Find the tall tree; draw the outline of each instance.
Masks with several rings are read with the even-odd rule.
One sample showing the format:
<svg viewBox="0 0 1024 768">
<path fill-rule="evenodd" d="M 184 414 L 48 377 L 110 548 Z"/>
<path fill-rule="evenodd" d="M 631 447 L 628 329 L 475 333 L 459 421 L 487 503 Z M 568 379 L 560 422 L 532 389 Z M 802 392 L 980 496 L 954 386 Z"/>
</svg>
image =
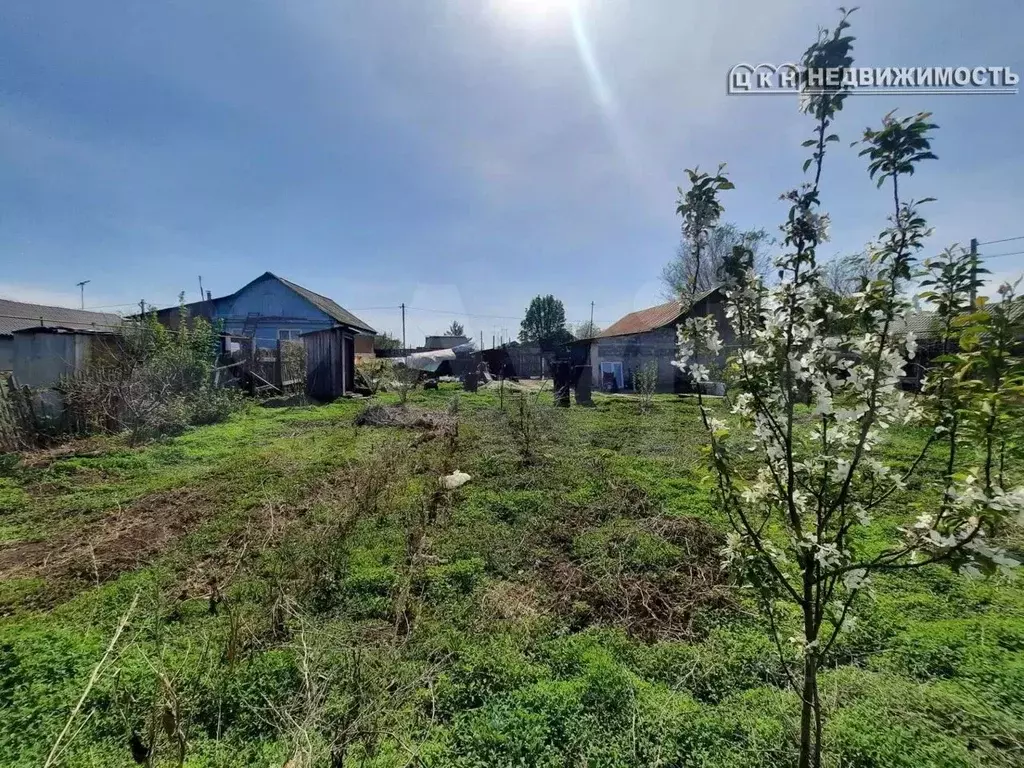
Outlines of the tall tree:
<svg viewBox="0 0 1024 768">
<path fill-rule="evenodd" d="M 602 329 L 591 321 L 587 320 L 576 324 L 571 330 L 576 339 L 587 339 L 596 337 L 600 333 Z"/>
<path fill-rule="evenodd" d="M 401 341 L 387 332 L 383 332 L 383 333 L 375 335 L 373 348 L 386 350 L 397 349 L 401 348 Z"/>
<path fill-rule="evenodd" d="M 547 345 L 564 343 L 573 337 L 566 328 L 566 320 L 564 306 L 562 302 L 550 294 L 545 296 L 537 296 L 532 299 L 521 325 L 519 340 L 524 343 L 539 343 L 543 346 Z"/>
<path fill-rule="evenodd" d="M 445 335 L 452 336 L 464 336 L 464 326 L 457 321 L 453 320 L 451 324 L 447 330 Z"/>
<path fill-rule="evenodd" d="M 870 258 L 863 253 L 844 256 L 838 256 L 829 261 L 825 262 L 821 265 L 823 285 L 830 291 L 840 297 L 844 297 L 862 289 L 869 282 L 875 278 Z"/>
<path fill-rule="evenodd" d="M 767 276 L 772 267 L 770 249 L 775 241 L 764 229 L 742 231 L 733 223 L 723 223 L 712 226 L 704 233 L 686 232 L 685 228 L 674 258 L 664 268 L 662 274 L 666 297 L 674 300 L 710 289 L 728 280 L 727 267 L 735 246 L 740 246 L 752 252 L 754 272 L 763 277 Z"/>
</svg>

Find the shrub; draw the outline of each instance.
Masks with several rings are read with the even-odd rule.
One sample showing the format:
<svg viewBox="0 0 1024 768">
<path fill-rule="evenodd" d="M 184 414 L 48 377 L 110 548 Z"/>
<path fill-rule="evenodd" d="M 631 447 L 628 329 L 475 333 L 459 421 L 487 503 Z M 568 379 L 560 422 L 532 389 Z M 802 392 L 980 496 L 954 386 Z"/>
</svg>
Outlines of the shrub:
<svg viewBox="0 0 1024 768">
<path fill-rule="evenodd" d="M 369 390 L 371 395 L 375 395 L 384 388 L 395 378 L 395 368 L 390 360 L 386 358 L 371 358 L 357 362 L 356 367 L 357 372 Z"/>
<path fill-rule="evenodd" d="M 216 357 L 217 338 L 215 329 L 202 317 L 190 318 L 182 306 L 182 320 L 177 330 L 168 329 L 157 321 L 155 313 L 124 323 L 102 351 L 98 353 L 85 369 L 63 379 L 58 388 L 64 399 L 68 424 L 77 431 L 87 433 L 128 431 L 133 442 L 183 431 L 189 425 L 215 423 L 239 407 L 240 397 L 212 386 L 211 376 Z"/>
<path fill-rule="evenodd" d="M 633 375 L 634 392 L 638 395 L 641 412 L 646 412 L 651 409 L 653 402 L 653 396 L 657 388 L 658 378 L 658 361 L 651 361 L 642 365 Z"/>
</svg>

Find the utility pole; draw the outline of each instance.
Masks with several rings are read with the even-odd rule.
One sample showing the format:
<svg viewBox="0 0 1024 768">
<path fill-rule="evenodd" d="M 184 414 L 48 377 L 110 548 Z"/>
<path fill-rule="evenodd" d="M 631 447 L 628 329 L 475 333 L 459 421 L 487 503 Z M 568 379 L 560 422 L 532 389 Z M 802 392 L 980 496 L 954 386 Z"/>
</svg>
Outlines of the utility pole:
<svg viewBox="0 0 1024 768">
<path fill-rule="evenodd" d="M 971 282 L 970 291 L 970 299 L 972 308 L 976 306 L 977 296 L 977 290 L 976 286 L 978 265 L 978 242 L 977 238 L 972 238 L 970 242 L 971 273 L 970 278 Z"/>
<path fill-rule="evenodd" d="M 201 274 L 198 278 L 199 282 L 200 294 L 200 302 L 203 302 L 205 299 L 205 295 L 203 287 Z"/>
<path fill-rule="evenodd" d="M 81 309 L 85 309 L 84 302 L 84 286 L 92 280 L 84 280 L 75 284 L 80 287 L 80 291 L 81 299 L 80 298 Z"/>
<path fill-rule="evenodd" d="M 140 316 L 144 317 L 145 315 L 145 301 L 141 299 L 139 303 L 140 307 Z"/>
<path fill-rule="evenodd" d="M 479 333 L 480 337 L 480 350 L 483 351 L 484 347 L 484 337 L 483 332 L 481 329 Z"/>
<path fill-rule="evenodd" d="M 406 343 L 406 335 L 405 312 L 405 306 L 404 301 L 401 305 L 402 319 L 402 338 L 403 354 L 407 348 Z"/>
<path fill-rule="evenodd" d="M 591 300 L 590 325 L 588 331 L 588 336 L 593 338 L 594 334 L 594 310 L 595 302 Z"/>
</svg>

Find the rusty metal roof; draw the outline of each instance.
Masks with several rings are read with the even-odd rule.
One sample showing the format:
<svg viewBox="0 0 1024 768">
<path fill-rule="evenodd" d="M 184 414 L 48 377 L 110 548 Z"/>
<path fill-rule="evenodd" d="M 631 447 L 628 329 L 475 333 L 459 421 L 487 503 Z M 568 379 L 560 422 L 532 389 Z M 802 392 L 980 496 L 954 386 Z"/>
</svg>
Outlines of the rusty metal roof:
<svg viewBox="0 0 1024 768">
<path fill-rule="evenodd" d="M 683 312 L 683 306 L 678 300 L 629 313 L 604 330 L 597 334 L 597 338 L 603 338 L 644 333 L 673 323 Z"/>
<path fill-rule="evenodd" d="M 690 307 L 708 297 L 722 286 L 717 285 L 696 295 L 691 302 L 685 304 L 679 301 L 674 301 L 629 313 L 604 330 L 597 334 L 597 338 L 604 338 L 645 333 L 674 323 L 688 312 Z"/>
</svg>

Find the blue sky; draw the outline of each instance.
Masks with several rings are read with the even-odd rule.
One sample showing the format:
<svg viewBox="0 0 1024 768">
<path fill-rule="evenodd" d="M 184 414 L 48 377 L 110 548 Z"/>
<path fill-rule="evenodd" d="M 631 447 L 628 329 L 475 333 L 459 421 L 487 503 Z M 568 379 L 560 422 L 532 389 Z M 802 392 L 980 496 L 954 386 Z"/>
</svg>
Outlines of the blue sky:
<svg viewBox="0 0 1024 768">
<path fill-rule="evenodd" d="M 659 274 L 679 240 L 674 198 L 685 168 L 727 162 L 737 189 L 725 194 L 726 220 L 774 231 L 786 209 L 777 196 L 802 180 L 800 142 L 812 129 L 792 98 L 729 96 L 725 73 L 736 62 L 792 61 L 835 14 L 831 3 L 650 0 L 440 0 L 134 3 L 10 0 L 0 7 L 0 297 L 77 305 L 77 281 L 87 279 L 86 305 L 129 311 L 128 302 L 174 303 L 179 290 L 198 297 L 198 275 L 215 295 L 226 294 L 268 269 L 331 297 L 382 330 L 400 331 L 399 303 L 407 303 L 410 344 L 460 318 L 472 335 L 513 334 L 531 296 L 550 292 L 564 300 L 570 321 L 586 320 L 593 300 L 596 322 L 607 326 L 625 312 L 662 301 Z M 827 254 L 858 251 L 884 224 L 888 199 L 875 190 L 849 143 L 890 109 L 934 111 L 937 161 L 928 165 L 906 186 L 910 195 L 938 197 L 929 209 L 935 251 L 948 243 L 1022 236 L 1024 96 L 851 97 L 837 127 L 843 140 L 826 168 L 822 202 L 834 220 Z M 864 2 L 853 18 L 859 66 L 1007 66 L 1024 73 L 1024 7 L 1018 0 Z M 992 266 L 1006 276 L 1024 271 L 1024 256 L 994 259 Z M 991 254 L 1024 250 L 1019 241 L 988 249 Z"/>
</svg>

